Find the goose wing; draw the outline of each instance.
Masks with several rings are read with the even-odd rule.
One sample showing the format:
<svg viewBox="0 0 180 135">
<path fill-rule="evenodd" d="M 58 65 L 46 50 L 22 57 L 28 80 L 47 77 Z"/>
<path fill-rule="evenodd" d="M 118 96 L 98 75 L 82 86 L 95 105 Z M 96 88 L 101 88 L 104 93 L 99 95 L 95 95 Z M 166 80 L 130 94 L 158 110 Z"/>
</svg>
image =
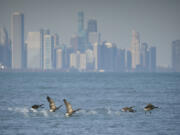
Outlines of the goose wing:
<svg viewBox="0 0 180 135">
<path fill-rule="evenodd" d="M 69 102 L 68 103 L 66 99 L 62 100 L 64 101 L 66 108 L 67 113 L 72 113 L 73 111 L 71 104 Z"/>
<path fill-rule="evenodd" d="M 54 101 L 48 96 L 47 95 L 47 99 L 49 103 L 49 106 L 51 110 L 55 110 L 56 108 Z"/>
</svg>

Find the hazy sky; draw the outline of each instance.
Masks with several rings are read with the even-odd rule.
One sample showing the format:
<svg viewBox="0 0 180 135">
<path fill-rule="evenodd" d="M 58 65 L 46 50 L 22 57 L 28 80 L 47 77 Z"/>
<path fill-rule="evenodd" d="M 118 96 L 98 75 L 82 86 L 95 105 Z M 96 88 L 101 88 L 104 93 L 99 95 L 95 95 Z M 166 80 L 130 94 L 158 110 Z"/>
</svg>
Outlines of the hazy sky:
<svg viewBox="0 0 180 135">
<path fill-rule="evenodd" d="M 6 27 L 10 32 L 10 19 L 13 12 L 18 11 L 23 12 L 25 16 L 25 35 L 30 31 L 37 31 L 41 28 L 49 28 L 52 33 L 58 33 L 61 39 L 61 43 L 69 44 L 69 40 L 72 35 L 77 33 L 77 11 L 84 11 L 85 19 L 85 28 L 87 25 L 87 21 L 92 18 L 96 19 L 98 23 L 98 30 L 102 35 L 102 40 L 105 40 L 116 43 L 120 48 L 129 48 L 131 41 L 131 32 L 133 28 L 140 33 L 140 38 L 141 42 L 147 42 L 151 46 L 157 46 L 157 65 L 170 65 L 171 61 L 171 50 L 170 46 L 173 40 L 180 39 L 180 0 L 0 0 L 0 27 Z"/>
</svg>

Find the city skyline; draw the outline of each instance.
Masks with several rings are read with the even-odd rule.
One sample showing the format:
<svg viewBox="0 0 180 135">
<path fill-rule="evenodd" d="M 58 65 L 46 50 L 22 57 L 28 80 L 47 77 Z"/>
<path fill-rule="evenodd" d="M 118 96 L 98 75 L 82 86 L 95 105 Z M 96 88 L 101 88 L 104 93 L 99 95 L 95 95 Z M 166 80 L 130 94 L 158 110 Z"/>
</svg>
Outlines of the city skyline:
<svg viewBox="0 0 180 135">
<path fill-rule="evenodd" d="M 43 8 L 47 7 L 49 1 L 44 1 L 44 3 L 40 3 L 43 1 L 38 1 L 36 6 L 34 7 L 35 11 L 30 10 L 30 8 L 34 2 L 30 3 L 27 1 L 17 1 L 17 3 L 10 1 L 6 1 L 0 0 L 3 6 L 0 10 L 3 10 L 0 13 L 0 17 L 4 19 L 0 22 L 0 26 L 8 28 L 8 34 L 10 35 L 9 31 L 9 26 L 10 22 L 10 18 L 8 18 L 13 12 L 17 11 L 21 11 L 25 16 L 25 39 L 27 39 L 27 33 L 33 31 L 37 31 L 41 28 L 46 28 L 50 29 L 54 33 L 58 33 L 60 36 L 60 42 L 69 45 L 70 43 L 70 37 L 78 32 L 77 23 L 77 15 L 78 11 L 84 11 L 84 22 L 85 26 L 82 27 L 87 28 L 87 23 L 89 19 L 93 19 L 97 20 L 98 27 L 98 31 L 101 33 L 102 41 L 106 40 L 114 43 L 120 48 L 129 48 L 131 45 L 131 30 L 134 29 L 140 33 L 140 39 L 141 43 L 146 42 L 150 45 L 157 47 L 157 64 L 162 66 L 167 65 L 171 66 L 171 52 L 170 50 L 172 41 L 179 39 L 179 27 L 178 27 L 179 18 L 177 14 L 173 14 L 170 18 L 176 17 L 175 19 L 169 20 L 167 13 L 164 9 L 166 6 L 166 10 L 174 8 L 169 11 L 169 15 L 173 13 L 177 13 L 179 4 L 178 5 L 178 1 L 169 2 L 171 1 L 165 1 L 162 4 L 159 0 L 157 3 L 153 1 L 151 2 L 144 2 L 137 0 L 135 2 L 115 1 L 109 2 L 105 0 L 101 7 L 100 4 L 102 1 L 98 0 L 95 5 L 95 1 L 92 1 L 91 6 L 94 5 L 94 11 L 90 12 L 90 7 L 86 9 L 87 5 L 89 4 L 87 1 L 83 2 L 80 0 L 76 1 L 77 3 L 69 8 L 69 4 L 73 1 L 54 1 L 51 3 L 50 10 L 53 6 L 55 10 L 47 11 Z M 158 25 L 160 20 L 155 20 L 160 16 L 156 16 L 154 20 L 152 14 L 152 13 L 158 10 L 157 8 L 162 6 L 162 9 L 160 8 L 158 14 L 161 14 L 168 18 L 166 20 L 174 22 L 168 27 L 158 27 L 162 30 L 162 28 L 168 28 L 163 31 L 158 31 L 156 28 L 152 33 L 153 28 L 158 26 L 152 27 L 147 26 L 149 20 L 144 20 L 148 18 L 140 13 L 140 12 L 143 8 L 149 16 L 152 22 L 153 23 L 157 22 Z M 123 19 L 131 20 L 132 14 L 132 10 L 135 10 L 136 14 L 132 20 L 131 25 L 131 29 L 129 23 L 125 28 L 124 26 L 125 20 Z M 42 20 L 37 19 L 37 23 L 31 23 L 38 16 L 32 13 L 37 11 L 37 14 L 42 15 Z M 57 12 L 62 10 L 63 3 L 64 7 L 68 6 L 68 12 Z M 155 8 L 155 11 L 150 12 L 149 8 L 146 8 L 148 4 L 154 8 Z M 131 7 L 133 8 L 129 10 L 128 16 L 124 16 L 128 13 L 116 12 L 119 11 L 126 11 Z M 142 15 L 144 18 L 140 24 L 139 15 Z M 168 31 L 168 37 L 163 38 L 163 34 L 166 34 L 165 31 Z M 104 8 L 110 6 L 107 9 L 108 14 L 105 15 Z M 10 10 L 5 9 L 6 6 L 11 6 Z M 137 10 L 140 4 L 142 6 L 141 10 Z M 121 9 L 117 10 L 122 5 L 126 6 Z M 114 25 L 116 21 L 121 23 L 118 25 Z M 162 34 L 161 36 L 157 36 L 157 33 Z M 115 17 L 109 15 L 113 13 Z M 122 20 L 119 18 L 122 14 Z M 161 25 L 164 25 L 168 22 L 165 22 Z M 42 8 L 40 8 L 40 4 L 42 4 Z M 67 25 L 63 25 L 65 21 Z M 27 4 L 29 6 L 26 10 Z M 163 16 L 162 16 L 161 20 L 163 21 Z M 62 25 L 64 27 L 65 27 L 63 31 Z M 107 26 L 114 26 L 112 27 L 105 27 Z M 154 38 L 152 34 L 156 35 Z M 81 6 L 83 8 L 77 8 Z M 75 10 L 77 12 L 71 12 Z M 51 24 L 49 20 L 53 22 Z M 141 27 L 139 25 L 145 25 Z M 175 34 L 177 36 L 171 36 Z M 108 18 L 112 17 L 111 20 Z M 62 18 L 61 21 L 58 19 Z M 141 28 L 146 28 L 146 30 Z M 116 15 L 119 13 L 120 15 Z M 137 22 L 139 23 L 137 26 Z M 58 30 L 61 28 L 62 30 Z M 170 31 L 167 29 L 171 29 Z M 49 15 L 55 15 L 53 16 Z"/>
</svg>

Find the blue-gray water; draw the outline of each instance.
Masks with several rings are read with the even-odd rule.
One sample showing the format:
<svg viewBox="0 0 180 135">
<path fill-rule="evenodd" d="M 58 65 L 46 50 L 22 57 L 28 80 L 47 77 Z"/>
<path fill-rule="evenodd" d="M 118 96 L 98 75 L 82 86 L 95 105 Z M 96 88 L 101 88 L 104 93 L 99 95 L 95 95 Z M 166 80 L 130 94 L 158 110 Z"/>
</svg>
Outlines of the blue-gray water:
<svg viewBox="0 0 180 135">
<path fill-rule="evenodd" d="M 96 135 L 112 134 L 123 135 L 180 135 L 180 74 L 174 73 L 157 73 L 153 74 L 147 73 L 0 73 L 0 135 L 6 135 L 25 134 L 30 135 L 34 134 L 43 135 L 59 134 L 68 135 L 77 135 L 81 134 Z M 81 108 L 82 110 L 71 117 L 67 118 L 64 116 L 65 110 L 65 105 L 59 110 L 54 113 L 48 111 L 49 107 L 46 97 L 47 95 L 54 99 L 57 106 L 63 104 L 63 99 L 66 98 L 72 105 L 74 109 Z M 154 109 L 151 114 L 147 113 L 145 114 L 143 109 L 149 102 L 159 107 L 158 109 Z M 135 106 L 136 112 L 134 113 L 130 113 L 120 112 L 121 108 L 127 106 Z M 36 112 L 31 111 L 30 108 L 33 104 L 42 104 L 43 103 L 45 108 L 40 109 Z"/>
</svg>

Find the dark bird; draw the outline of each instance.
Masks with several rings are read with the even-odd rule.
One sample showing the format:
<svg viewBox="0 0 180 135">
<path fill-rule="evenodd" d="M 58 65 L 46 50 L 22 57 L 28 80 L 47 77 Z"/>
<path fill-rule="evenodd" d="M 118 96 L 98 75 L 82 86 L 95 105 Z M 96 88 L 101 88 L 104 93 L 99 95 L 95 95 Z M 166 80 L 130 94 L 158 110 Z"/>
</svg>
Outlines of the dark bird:
<svg viewBox="0 0 180 135">
<path fill-rule="evenodd" d="M 42 106 L 45 104 L 36 105 L 36 104 L 32 106 L 32 109 L 44 108 Z"/>
<path fill-rule="evenodd" d="M 53 100 L 48 96 L 47 95 L 47 99 L 49 103 L 50 110 L 48 111 L 53 112 L 55 112 L 57 110 L 61 107 L 63 106 L 61 105 L 58 107 L 57 108 Z"/>
<path fill-rule="evenodd" d="M 66 107 L 66 111 L 65 116 L 68 116 L 66 117 L 70 116 L 77 111 L 81 110 L 79 109 L 81 108 L 74 110 L 73 111 L 71 104 L 70 103 L 65 100 L 67 99 L 62 100 L 64 101 Z"/>
<path fill-rule="evenodd" d="M 145 114 L 148 110 L 151 114 L 151 110 L 156 109 L 154 108 L 159 108 L 151 104 L 149 104 L 145 107 L 144 108 Z"/>
<path fill-rule="evenodd" d="M 125 107 L 121 109 L 121 111 L 126 112 L 134 112 L 136 111 L 132 108 L 134 107 Z"/>
</svg>

